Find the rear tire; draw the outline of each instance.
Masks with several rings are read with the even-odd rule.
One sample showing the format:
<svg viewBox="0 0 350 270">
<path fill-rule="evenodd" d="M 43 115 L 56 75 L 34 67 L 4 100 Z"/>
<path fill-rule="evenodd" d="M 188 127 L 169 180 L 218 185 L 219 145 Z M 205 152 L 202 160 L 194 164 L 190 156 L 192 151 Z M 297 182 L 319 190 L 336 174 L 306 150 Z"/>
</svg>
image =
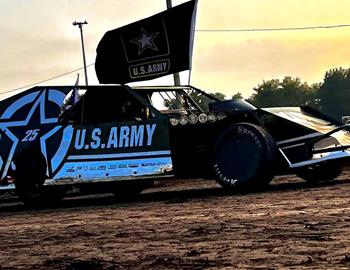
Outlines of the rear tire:
<svg viewBox="0 0 350 270">
<path fill-rule="evenodd" d="M 328 181 L 333 180 L 338 177 L 341 173 L 342 172 L 342 168 L 341 164 L 334 162 L 324 162 L 322 163 L 321 163 L 306 167 L 301 169 L 296 172 L 297 176 L 301 178 L 307 182 L 312 183 Z"/>
<path fill-rule="evenodd" d="M 273 166 L 276 159 L 277 147 L 271 135 L 261 127 L 248 123 L 238 123 L 227 129 L 223 130 L 222 135 L 218 138 L 213 151 L 213 161 L 212 165 L 214 176 L 217 182 L 225 188 L 234 189 L 256 189 L 266 185 L 274 178 L 274 171 Z"/>
</svg>

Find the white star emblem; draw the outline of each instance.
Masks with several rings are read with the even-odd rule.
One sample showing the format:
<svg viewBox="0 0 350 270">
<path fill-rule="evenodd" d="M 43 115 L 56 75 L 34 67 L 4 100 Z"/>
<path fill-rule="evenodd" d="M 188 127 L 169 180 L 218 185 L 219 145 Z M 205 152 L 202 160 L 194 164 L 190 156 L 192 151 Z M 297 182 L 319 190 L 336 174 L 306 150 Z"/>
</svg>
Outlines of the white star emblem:
<svg viewBox="0 0 350 270">
<path fill-rule="evenodd" d="M 159 32 L 151 33 L 153 34 L 148 34 L 144 28 L 141 28 L 141 36 L 136 39 L 131 40 L 130 42 L 138 45 L 139 46 L 138 51 L 138 55 L 140 55 L 148 48 L 158 52 L 158 49 L 154 42 L 154 40 L 159 34 Z"/>
<path fill-rule="evenodd" d="M 9 129 L 29 126 L 27 131 L 31 129 L 30 125 L 28 125 L 32 119 L 33 115 L 39 106 L 40 118 L 38 125 L 43 129 L 45 129 L 45 124 L 52 124 L 57 123 L 57 118 L 46 118 L 45 113 L 45 105 L 46 89 L 40 93 L 39 91 L 31 93 L 21 98 L 10 105 L 4 112 L 1 116 L 0 128 L 5 136 L 6 135 L 12 142 L 12 145 L 9 152 L 7 157 L 2 157 L 6 159 L 4 160 L 0 159 L 0 171 L 3 165 L 2 175 L 0 175 L 0 179 L 3 179 L 6 175 L 9 168 L 18 145 L 23 139 L 15 135 L 13 131 Z M 27 116 L 24 120 L 14 121 L 10 120 L 13 115 L 20 109 L 26 105 L 31 103 L 34 102 Z M 57 133 L 57 126 L 48 131 L 47 135 L 42 135 L 40 142 L 41 146 L 45 145 L 45 141 L 48 137 L 48 134 L 52 135 L 53 131 Z M 44 154 L 46 159 L 46 149 L 42 149 Z M 62 97 L 58 98 L 62 100 Z M 59 103 L 56 100 L 55 103 Z"/>
</svg>

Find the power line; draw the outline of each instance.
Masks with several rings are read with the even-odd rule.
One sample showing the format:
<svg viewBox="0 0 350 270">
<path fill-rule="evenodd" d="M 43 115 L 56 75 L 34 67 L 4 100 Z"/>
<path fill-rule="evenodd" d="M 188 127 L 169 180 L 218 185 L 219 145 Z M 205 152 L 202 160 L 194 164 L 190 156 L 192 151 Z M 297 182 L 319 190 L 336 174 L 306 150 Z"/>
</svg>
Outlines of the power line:
<svg viewBox="0 0 350 270">
<path fill-rule="evenodd" d="M 257 32 L 278 31 L 295 31 L 308 30 L 323 29 L 342 28 L 346 27 L 350 27 L 350 24 L 340 24 L 336 25 L 324 25 L 316 26 L 296 27 L 290 27 L 270 28 L 257 28 L 237 29 L 198 29 L 195 31 L 200 32 Z"/>
<path fill-rule="evenodd" d="M 350 24 L 338 24 L 336 25 L 324 25 L 316 26 L 294 27 L 290 27 L 268 28 L 258 28 L 236 29 L 197 29 L 196 32 L 257 32 L 280 31 L 299 31 L 306 30 L 327 29 L 342 28 L 346 27 L 350 27 Z M 13 92 L 19 91 L 19 90 L 37 85 L 46 82 L 65 76 L 73 73 L 83 69 L 85 67 L 81 67 L 71 71 L 52 77 L 38 82 L 29 84 L 24 86 L 0 93 L 0 95 L 7 94 Z M 94 65 L 94 63 L 87 65 L 87 67 Z"/>
<path fill-rule="evenodd" d="M 70 71 L 62 74 L 60 74 L 55 76 L 38 82 L 29 84 L 24 86 L 13 89 L 8 91 L 2 92 L 1 91 L 0 95 L 7 94 L 9 93 L 18 91 L 23 89 L 26 88 L 32 87 L 37 85 L 43 83 L 59 78 L 73 73 L 81 70 L 85 68 L 83 67 Z M 87 67 L 94 65 L 94 63 L 87 65 Z"/>
</svg>

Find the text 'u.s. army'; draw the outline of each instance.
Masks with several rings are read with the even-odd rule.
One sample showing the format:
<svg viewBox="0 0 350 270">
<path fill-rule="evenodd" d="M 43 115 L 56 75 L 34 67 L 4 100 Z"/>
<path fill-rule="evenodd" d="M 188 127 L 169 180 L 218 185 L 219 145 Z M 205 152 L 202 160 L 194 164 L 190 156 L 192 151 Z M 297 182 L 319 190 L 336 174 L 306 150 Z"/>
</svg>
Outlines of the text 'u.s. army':
<svg viewBox="0 0 350 270">
<path fill-rule="evenodd" d="M 151 146 L 152 144 L 153 136 L 157 126 L 157 124 L 148 124 L 144 125 L 137 125 L 127 126 L 111 127 L 106 131 L 99 128 L 95 128 L 91 130 L 85 129 L 78 129 L 76 132 L 74 147 L 76 150 L 87 149 L 110 149 L 115 148 L 138 147 Z"/>
</svg>

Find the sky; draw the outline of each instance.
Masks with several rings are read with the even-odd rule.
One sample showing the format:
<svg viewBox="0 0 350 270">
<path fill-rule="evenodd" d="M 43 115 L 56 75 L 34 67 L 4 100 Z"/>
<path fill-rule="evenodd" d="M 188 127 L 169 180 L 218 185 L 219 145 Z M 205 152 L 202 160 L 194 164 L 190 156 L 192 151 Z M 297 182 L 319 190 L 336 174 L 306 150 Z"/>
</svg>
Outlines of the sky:
<svg viewBox="0 0 350 270">
<path fill-rule="evenodd" d="M 21 91 L 8 94 L 1 93 L 37 82 L 83 67 L 79 29 L 71 25 L 73 21 L 88 21 L 88 25 L 83 27 L 88 64 L 93 64 L 96 56 L 96 47 L 105 32 L 165 10 L 167 0 L 0 0 L 0 99 Z M 192 85 L 210 92 L 221 92 L 229 96 L 240 91 L 247 98 L 253 93 L 253 89 L 264 80 L 279 78 L 286 76 L 298 77 L 309 83 L 322 82 L 325 71 L 337 67 L 350 68 L 350 27 L 345 28 L 298 31 L 250 32 L 196 32 L 195 37 L 192 72 L 190 81 Z M 349 24 L 348 12 L 350 8 L 350 0 L 252 0 L 238 1 L 228 0 L 199 0 L 197 14 L 196 29 L 234 29 L 296 27 L 326 25 Z M 45 83 L 45 85 L 74 85 L 78 71 L 74 73 Z M 172 75 L 143 84 L 160 85 L 173 84 Z M 98 84 L 93 65 L 88 68 L 89 85 Z M 181 72 L 181 83 L 188 84 L 188 72 Z M 80 84 L 84 83 L 84 72 L 80 70 Z M 185 0 L 172 0 L 174 5 L 182 4 Z"/>
</svg>

